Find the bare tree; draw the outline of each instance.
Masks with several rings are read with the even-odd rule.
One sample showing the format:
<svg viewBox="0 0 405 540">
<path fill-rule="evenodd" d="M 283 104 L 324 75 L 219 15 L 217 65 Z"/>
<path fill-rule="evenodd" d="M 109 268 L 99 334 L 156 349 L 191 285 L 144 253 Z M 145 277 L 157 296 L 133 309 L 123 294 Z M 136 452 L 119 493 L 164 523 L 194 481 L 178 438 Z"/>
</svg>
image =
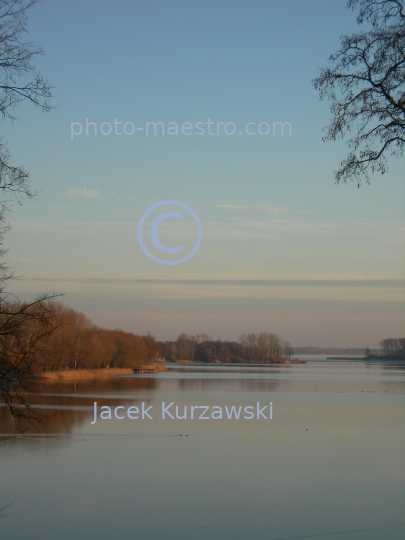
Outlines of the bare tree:
<svg viewBox="0 0 405 540">
<path fill-rule="evenodd" d="M 295 353 L 296 352 L 294 347 L 292 347 L 289 341 L 285 341 L 284 343 L 283 341 L 283 356 L 289 360 L 291 360 L 291 355 L 292 357 Z"/>
<path fill-rule="evenodd" d="M 0 507 L 0 519 L 6 518 L 8 515 L 5 511 L 12 506 L 12 505 L 16 499 L 15 499 L 9 503 L 3 504 Z M 5 496 L 0 496 L 0 498 L 3 498 Z"/>
<path fill-rule="evenodd" d="M 36 194 L 30 187 L 30 176 L 23 166 L 16 166 L 10 162 L 10 154 L 3 138 L 0 138 L 0 191 L 3 198 L 0 202 L 0 401 L 5 402 L 8 411 L 14 419 L 29 413 L 29 405 L 19 392 L 21 388 L 27 390 L 30 383 L 35 377 L 37 364 L 35 358 L 40 342 L 54 330 L 54 320 L 52 307 L 46 301 L 56 296 L 52 293 L 45 293 L 29 302 L 20 302 L 5 288 L 15 276 L 4 259 L 6 251 L 4 247 L 4 237 L 9 229 L 8 214 L 12 199 L 21 205 L 25 198 L 33 198 Z M 27 100 L 44 111 L 50 111 L 51 86 L 37 71 L 33 65 L 33 59 L 42 52 L 41 48 L 34 46 L 27 38 L 27 12 L 38 0 L 0 0 L 0 120 L 5 121 L 16 121 L 15 109 L 23 101 Z"/>
<path fill-rule="evenodd" d="M 400 358 L 404 356 L 404 352 L 405 338 L 387 338 L 382 340 L 379 344 L 381 348 L 381 355 L 385 357 Z"/>
<path fill-rule="evenodd" d="M 49 335 L 53 333 L 58 326 L 58 321 L 55 316 L 53 306 L 47 302 L 48 295 L 44 295 L 31 302 L 11 302 L 3 303 L 0 314 L 0 399 L 4 402 L 9 413 L 15 420 L 23 418 L 38 419 L 38 415 L 36 415 L 30 406 L 27 396 L 32 390 L 33 384 L 40 376 L 42 369 L 41 361 L 44 353 L 42 346 Z"/>
<path fill-rule="evenodd" d="M 50 102 L 52 87 L 37 71 L 31 62 L 35 57 L 43 52 L 41 48 L 35 46 L 29 41 L 24 38 L 27 33 L 27 10 L 39 0 L 0 0 L 0 119 L 5 120 L 17 120 L 14 112 L 18 104 L 26 99 L 44 111 L 48 111 L 52 108 Z M 29 174 L 23 166 L 17 166 L 10 163 L 10 154 L 3 138 L 0 138 L 0 188 L 2 195 L 7 197 L 12 196 L 21 204 L 24 199 L 33 197 L 37 194 L 30 188 Z M 2 200 L 0 204 L 0 222 L 2 234 L 1 241 L 7 228 L 6 216 L 9 209 L 8 200 Z"/>
<path fill-rule="evenodd" d="M 33 45 L 30 41 L 24 39 L 27 29 L 27 10 L 39 1 L 37 0 L 0 0 L 0 113 L 3 118 L 16 119 L 12 112 L 18 104 L 27 99 L 44 110 L 50 110 L 51 86 L 37 71 L 32 63 L 33 58 L 43 53 L 41 48 Z"/>
<path fill-rule="evenodd" d="M 329 99 L 331 103 L 332 120 L 325 129 L 326 133 L 323 140 L 338 140 L 354 129 L 354 135 L 348 140 L 349 154 L 335 173 L 336 182 L 356 181 L 359 188 L 363 179 L 369 184 L 369 173 L 378 172 L 384 174 L 387 170 L 387 155 L 399 157 L 403 155 L 405 143 L 405 13 L 403 0 L 348 0 L 347 7 L 353 9 L 359 7 L 358 24 L 370 23 L 369 30 L 341 37 L 341 48 L 329 57 L 331 67 L 322 68 L 313 82 L 314 86 L 319 92 L 321 99 Z"/>
</svg>

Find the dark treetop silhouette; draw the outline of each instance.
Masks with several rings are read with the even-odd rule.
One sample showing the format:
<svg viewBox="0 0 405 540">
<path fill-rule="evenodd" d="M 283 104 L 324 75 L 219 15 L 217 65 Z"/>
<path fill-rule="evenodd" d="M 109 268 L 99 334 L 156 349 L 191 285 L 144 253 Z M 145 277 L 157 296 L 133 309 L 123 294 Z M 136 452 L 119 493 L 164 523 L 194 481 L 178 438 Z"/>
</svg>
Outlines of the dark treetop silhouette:
<svg viewBox="0 0 405 540">
<path fill-rule="evenodd" d="M 3 138 L 0 138 L 0 190 L 3 197 L 0 201 L 0 400 L 5 401 L 9 412 L 15 417 L 30 413 L 29 408 L 15 408 L 16 403 L 12 398 L 18 387 L 26 387 L 34 374 L 33 353 L 40 341 L 50 335 L 54 328 L 53 324 L 55 320 L 52 313 L 52 305 L 46 301 L 54 297 L 54 293 L 45 293 L 30 302 L 19 302 L 6 288 L 14 276 L 4 258 L 6 251 L 3 246 L 4 237 L 10 226 L 7 218 L 13 199 L 20 204 L 26 198 L 33 198 L 37 194 L 30 187 L 29 174 L 24 167 L 13 165 L 10 161 L 10 154 Z M 14 121 L 16 117 L 14 113 L 17 106 L 23 101 L 27 100 L 44 111 L 50 111 L 51 86 L 34 68 L 32 60 L 43 51 L 26 39 L 27 29 L 27 11 L 37 0 L 0 0 L 0 117 L 2 121 Z M 24 403 L 20 395 L 19 403 Z"/>
<path fill-rule="evenodd" d="M 369 30 L 341 37 L 341 48 L 329 57 L 331 67 L 322 68 L 313 83 L 320 95 L 320 99 L 330 99 L 333 117 L 330 124 L 325 128 L 326 134 L 323 140 L 337 140 L 352 130 L 355 132 L 348 142 L 350 153 L 335 173 L 336 184 L 349 180 L 356 181 L 359 188 L 363 179 L 369 184 L 369 173 L 379 172 L 383 175 L 387 170 L 387 155 L 402 156 L 404 151 L 405 135 L 405 19 L 404 2 L 397 0 L 349 0 L 347 5 L 352 9 L 359 7 L 358 25 L 369 23 Z"/>
</svg>

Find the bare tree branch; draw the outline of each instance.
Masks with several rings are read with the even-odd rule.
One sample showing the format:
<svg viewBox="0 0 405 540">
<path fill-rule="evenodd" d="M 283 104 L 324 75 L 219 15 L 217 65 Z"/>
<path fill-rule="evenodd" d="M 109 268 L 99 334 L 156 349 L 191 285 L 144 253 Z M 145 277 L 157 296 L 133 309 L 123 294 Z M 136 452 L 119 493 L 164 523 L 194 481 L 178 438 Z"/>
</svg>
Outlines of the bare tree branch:
<svg viewBox="0 0 405 540">
<path fill-rule="evenodd" d="M 33 66 L 32 61 L 37 55 L 43 54 L 42 49 L 33 45 L 30 41 L 24 40 L 24 36 L 28 33 L 27 28 L 27 10 L 35 4 L 38 0 L 1 0 L 0 5 L 0 115 L 4 118 L 15 119 L 13 112 L 16 106 L 26 99 L 48 112 L 52 107 L 50 103 L 52 87 Z M 28 75 L 32 79 L 22 84 L 16 84 L 20 80 L 24 80 Z"/>
<path fill-rule="evenodd" d="M 44 293 L 30 302 L 21 302 L 5 289 L 15 276 L 4 259 L 7 250 L 4 247 L 4 238 L 10 227 L 7 217 L 12 199 L 21 204 L 25 198 L 31 199 L 38 194 L 30 188 L 30 176 L 23 166 L 12 165 L 4 139 L 0 137 L 0 194 L 4 196 L 0 203 L 0 402 L 3 406 L 0 411 L 9 414 L 16 422 L 20 419 L 35 420 L 41 419 L 20 391 L 32 391 L 32 383 L 39 377 L 40 369 L 38 361 L 42 345 L 57 327 L 57 319 L 54 315 L 54 305 L 49 301 L 57 296 L 53 293 Z M 50 111 L 51 86 L 35 69 L 32 62 L 37 55 L 42 54 L 42 49 L 27 41 L 27 10 L 37 3 L 37 0 L 0 0 L 0 120 L 15 120 L 14 111 L 17 105 L 26 99 L 44 111 Z"/>
<path fill-rule="evenodd" d="M 332 66 L 320 69 L 318 76 L 313 82 L 314 86 L 319 92 L 320 98 L 330 100 L 332 116 L 330 123 L 325 129 L 324 141 L 341 139 L 354 129 L 358 132 L 348 140 L 348 145 L 351 149 L 349 156 L 342 161 L 340 169 L 334 172 L 336 183 L 354 180 L 359 187 L 364 179 L 369 184 L 369 172 L 379 172 L 383 175 L 387 170 L 387 154 L 398 157 L 402 156 L 405 146 L 405 19 L 403 2 L 394 0 L 348 0 L 348 7 L 352 8 L 359 7 L 358 24 L 369 22 L 373 27 L 368 31 L 341 37 L 341 49 L 328 57 Z"/>
</svg>

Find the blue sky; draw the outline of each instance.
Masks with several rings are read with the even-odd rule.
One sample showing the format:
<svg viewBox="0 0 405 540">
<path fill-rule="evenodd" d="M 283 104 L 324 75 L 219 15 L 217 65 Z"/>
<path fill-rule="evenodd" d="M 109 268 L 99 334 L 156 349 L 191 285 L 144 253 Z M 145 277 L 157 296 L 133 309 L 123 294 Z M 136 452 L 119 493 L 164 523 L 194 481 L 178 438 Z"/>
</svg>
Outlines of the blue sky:
<svg viewBox="0 0 405 540">
<path fill-rule="evenodd" d="M 22 163 L 31 171 L 33 186 L 41 192 L 37 200 L 13 208 L 12 230 L 7 239 L 10 262 L 23 277 L 15 286 L 21 295 L 52 288 L 66 293 L 63 301 L 88 313 L 96 323 L 143 333 L 150 330 L 159 338 L 175 338 L 179 332 L 206 332 L 226 340 L 248 331 L 273 331 L 297 345 L 376 346 L 381 338 L 400 335 L 404 324 L 403 285 L 383 280 L 404 280 L 404 161 L 390 160 L 389 174 L 373 177 L 369 186 L 334 185 L 333 172 L 347 153 L 346 143 L 322 143 L 322 130 L 330 118 L 328 102 L 321 102 L 311 83 L 319 66 L 325 66 L 330 53 L 339 47 L 339 35 L 356 30 L 355 13 L 346 10 L 346 1 L 290 0 L 225 2 L 41 1 L 28 14 L 32 41 L 43 46 L 45 53 L 35 63 L 54 86 L 56 108 L 47 115 L 26 103 L 19 108 L 17 123 L 4 122 L 2 127 L 15 163 Z M 154 203 L 166 200 L 182 201 L 197 211 L 204 229 L 202 245 L 194 257 L 181 265 L 165 266 L 148 259 L 137 242 L 137 225 L 143 213 Z M 100 123 L 117 120 L 141 127 L 150 122 L 232 122 L 237 128 L 235 135 L 148 136 L 140 129 L 132 136 L 100 135 Z M 191 247 L 196 233 L 189 215 L 182 222 L 168 219 L 159 231 L 165 245 Z M 245 123 L 291 122 L 293 135 L 246 135 Z M 315 280 L 311 285 L 229 285 L 224 280 Z M 86 118 L 98 125 L 98 136 L 82 134 L 71 140 L 71 121 L 85 124 Z M 338 284 L 332 280 L 381 280 L 371 286 Z M 192 280 L 218 280 L 214 286 Z"/>
</svg>

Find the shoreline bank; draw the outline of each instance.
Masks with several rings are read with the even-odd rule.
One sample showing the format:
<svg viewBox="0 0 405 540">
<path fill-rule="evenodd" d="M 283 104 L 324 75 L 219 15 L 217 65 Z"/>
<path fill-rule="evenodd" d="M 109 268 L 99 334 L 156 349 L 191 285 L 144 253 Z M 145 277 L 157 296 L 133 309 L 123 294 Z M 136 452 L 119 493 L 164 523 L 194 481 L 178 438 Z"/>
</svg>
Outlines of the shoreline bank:
<svg viewBox="0 0 405 540">
<path fill-rule="evenodd" d="M 42 373 L 41 377 L 44 382 L 58 382 L 80 380 L 102 379 L 106 379 L 114 376 L 121 375 L 133 374 L 134 372 L 133 368 L 103 368 L 99 369 L 80 369 L 74 370 L 52 371 Z"/>
<path fill-rule="evenodd" d="M 139 373 L 154 373 L 167 370 L 166 366 L 147 364 L 133 368 L 111 368 L 89 369 L 65 370 L 43 372 L 41 376 L 43 382 L 56 382 L 71 381 L 84 380 L 105 379 L 121 375 L 133 375 Z"/>
</svg>

